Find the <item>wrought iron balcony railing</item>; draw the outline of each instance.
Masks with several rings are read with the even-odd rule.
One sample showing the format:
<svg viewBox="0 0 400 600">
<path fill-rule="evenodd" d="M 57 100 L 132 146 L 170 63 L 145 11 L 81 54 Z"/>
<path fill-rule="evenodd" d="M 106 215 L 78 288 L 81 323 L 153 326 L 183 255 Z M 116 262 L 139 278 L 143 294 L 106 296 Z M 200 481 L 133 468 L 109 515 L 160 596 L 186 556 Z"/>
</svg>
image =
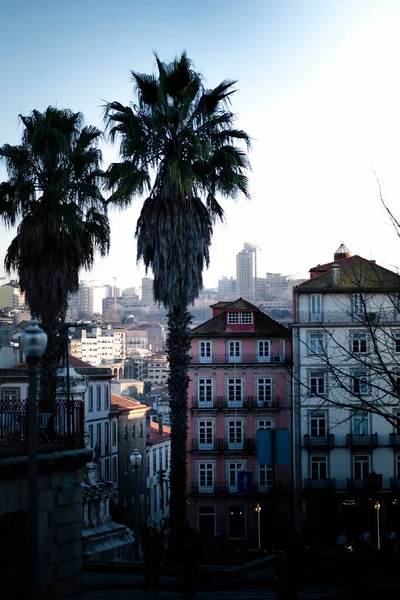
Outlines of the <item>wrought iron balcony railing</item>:
<svg viewBox="0 0 400 600">
<path fill-rule="evenodd" d="M 51 409 L 38 407 L 38 453 L 42 454 L 85 447 L 84 432 L 84 402 L 79 400 L 65 400 L 55 402 Z M 27 440 L 27 413 L 30 404 L 25 400 L 9 401 L 1 400 L 0 405 L 0 457 L 5 458 L 25 455 Z"/>
<path fill-rule="evenodd" d="M 296 325 L 297 323 L 333 324 L 356 324 L 365 325 L 365 323 L 371 323 L 384 325 L 390 323 L 395 323 L 400 321 L 400 311 L 394 308 L 382 309 L 372 309 L 353 313 L 350 308 L 339 311 L 322 311 L 318 312 L 306 311 L 300 311 L 297 315 Z"/>
<path fill-rule="evenodd" d="M 383 478 L 382 474 L 371 473 L 363 478 L 347 478 L 347 488 L 353 490 L 381 490 L 383 486 Z"/>
<path fill-rule="evenodd" d="M 304 486 L 305 490 L 335 490 L 335 478 L 326 478 L 324 479 L 304 479 Z"/>
<path fill-rule="evenodd" d="M 208 410 L 237 409 L 249 410 L 276 409 L 280 408 L 280 397 L 278 396 L 269 398 L 265 400 L 261 400 L 256 397 L 250 396 L 232 397 L 215 396 L 217 397 L 198 398 L 200 397 L 192 397 L 189 403 L 190 408 L 207 411 Z"/>
<path fill-rule="evenodd" d="M 346 436 L 346 446 L 355 448 L 356 447 L 362 447 L 360 448 L 369 447 L 376 447 L 378 444 L 378 433 L 372 434 L 360 434 L 362 435 L 348 434 Z"/>
<path fill-rule="evenodd" d="M 191 491 L 193 495 L 204 495 L 208 496 L 213 495 L 238 495 L 237 486 L 236 484 L 231 484 L 228 482 L 220 482 L 210 483 L 209 485 L 201 484 L 198 482 L 192 482 L 192 489 Z M 256 493 L 261 494 L 266 494 L 274 492 L 274 485 L 264 485 L 253 483 L 252 488 L 249 493 L 254 494 Z"/>
<path fill-rule="evenodd" d="M 389 443 L 391 447 L 393 447 L 400 448 L 400 435 L 399 435 L 395 433 L 390 433 Z"/>
<path fill-rule="evenodd" d="M 290 358 L 283 354 L 271 354 L 267 356 L 263 356 L 253 353 L 248 353 L 235 356 L 231 356 L 227 354 L 213 354 L 210 356 L 204 356 L 197 354 L 190 355 L 192 364 L 235 364 L 239 363 L 243 364 L 260 363 L 266 363 L 274 365 L 282 365 L 290 361 Z"/>
<path fill-rule="evenodd" d="M 334 447 L 334 434 L 330 434 L 326 435 L 316 436 L 305 434 L 304 437 L 304 446 L 307 448 L 330 448 Z"/>
<path fill-rule="evenodd" d="M 400 488 L 400 478 L 390 478 L 390 489 L 393 490 L 399 490 Z"/>
</svg>

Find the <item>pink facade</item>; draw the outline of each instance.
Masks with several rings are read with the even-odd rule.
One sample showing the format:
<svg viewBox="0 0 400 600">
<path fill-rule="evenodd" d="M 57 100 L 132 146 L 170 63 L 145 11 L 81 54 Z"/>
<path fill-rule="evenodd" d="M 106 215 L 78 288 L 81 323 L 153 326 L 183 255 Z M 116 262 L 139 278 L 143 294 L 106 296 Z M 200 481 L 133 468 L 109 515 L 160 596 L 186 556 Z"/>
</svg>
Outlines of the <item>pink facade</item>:
<svg viewBox="0 0 400 600">
<path fill-rule="evenodd" d="M 257 516 L 255 509 L 258 502 L 261 507 L 261 521 L 264 532 L 263 546 L 268 544 L 279 523 L 284 522 L 289 526 L 289 509 L 291 489 L 291 468 L 257 463 L 256 435 L 258 429 L 291 429 L 291 343 L 289 330 L 245 300 L 240 299 L 234 302 L 220 302 L 213 306 L 213 318 L 192 330 L 191 362 L 188 404 L 189 410 L 188 451 L 188 517 L 204 538 L 225 540 L 246 539 L 250 546 L 257 537 Z M 252 486 L 245 496 L 238 494 L 238 472 L 251 470 Z"/>
</svg>

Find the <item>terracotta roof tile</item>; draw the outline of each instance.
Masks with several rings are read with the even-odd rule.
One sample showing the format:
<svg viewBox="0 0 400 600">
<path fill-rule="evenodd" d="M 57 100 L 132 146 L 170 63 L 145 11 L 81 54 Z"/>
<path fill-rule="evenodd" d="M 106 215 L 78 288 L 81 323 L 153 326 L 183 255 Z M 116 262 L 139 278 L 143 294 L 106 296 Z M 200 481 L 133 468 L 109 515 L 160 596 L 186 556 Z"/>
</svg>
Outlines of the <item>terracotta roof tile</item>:
<svg viewBox="0 0 400 600">
<path fill-rule="evenodd" d="M 133 410 L 139 411 L 143 411 L 149 409 L 148 405 L 141 404 L 139 401 L 131 399 L 111 393 L 111 405 L 118 407 L 119 412 L 127 412 Z"/>
<path fill-rule="evenodd" d="M 157 422 L 151 421 L 150 424 L 150 437 L 147 438 L 146 443 L 150 445 L 168 439 L 170 436 L 171 430 L 169 426 L 163 425 L 163 432 L 164 433 L 160 434 L 158 428 L 159 426 Z"/>
<path fill-rule="evenodd" d="M 234 301 L 221 301 L 217 303 L 210 306 L 212 308 L 216 308 L 224 310 L 250 310 L 255 311 L 253 310 L 259 311 L 258 307 L 247 301 L 242 298 L 240 298 Z"/>
<path fill-rule="evenodd" d="M 217 316 L 194 328 L 190 332 L 190 337 L 196 338 L 205 336 L 210 337 L 235 337 L 233 338 L 243 337 L 247 338 L 254 337 L 264 337 L 269 335 L 286 337 L 290 336 L 287 328 L 282 325 L 277 321 L 262 311 L 255 307 L 255 328 L 251 331 L 226 331 L 226 317 L 225 313 Z"/>
<path fill-rule="evenodd" d="M 74 356 L 70 355 L 69 358 L 69 364 L 74 368 L 81 368 L 79 369 L 89 368 L 94 369 L 92 368 L 97 368 L 101 369 L 106 367 L 92 365 Z M 26 369 L 29 367 L 28 366 L 27 362 L 23 362 L 11 368 L 16 369 Z M 62 360 L 60 360 L 60 367 L 62 364 Z"/>
<path fill-rule="evenodd" d="M 400 292 L 400 275 L 399 275 L 373 262 L 357 255 L 324 265 L 319 265 L 310 270 L 310 272 L 315 272 L 320 270 L 325 272 L 294 287 L 294 292 L 299 293 L 311 291 L 326 292 L 332 292 L 332 290 L 345 291 L 349 292 L 353 291 L 368 290 L 388 292 Z M 339 278 L 337 284 L 333 284 L 332 267 L 333 264 L 338 264 L 339 268 Z"/>
</svg>

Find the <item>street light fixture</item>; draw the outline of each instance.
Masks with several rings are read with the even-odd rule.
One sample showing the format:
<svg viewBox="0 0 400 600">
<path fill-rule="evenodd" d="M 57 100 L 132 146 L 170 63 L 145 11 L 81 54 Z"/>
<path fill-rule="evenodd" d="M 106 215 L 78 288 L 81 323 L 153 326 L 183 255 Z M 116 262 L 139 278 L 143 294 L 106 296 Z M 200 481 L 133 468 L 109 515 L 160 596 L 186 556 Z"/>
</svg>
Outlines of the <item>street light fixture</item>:
<svg viewBox="0 0 400 600">
<path fill-rule="evenodd" d="M 27 523 L 27 539 L 26 548 L 27 576 L 30 593 L 30 597 L 34 599 L 38 597 L 38 579 L 39 567 L 38 544 L 38 483 L 37 460 L 38 451 L 37 442 L 37 414 L 38 364 L 47 347 L 47 335 L 39 326 L 36 316 L 32 315 L 29 325 L 20 337 L 20 347 L 26 358 L 28 365 L 29 393 L 27 408 L 27 499 L 28 506 Z"/>
<path fill-rule="evenodd" d="M 139 507 L 140 499 L 139 480 L 138 476 L 139 470 L 142 465 L 143 458 L 137 448 L 131 453 L 130 459 L 134 474 L 134 527 L 135 529 L 134 534 L 135 538 L 134 549 L 134 557 L 135 561 L 139 561 L 139 530 L 140 526 L 139 519 L 140 521 Z"/>
<path fill-rule="evenodd" d="M 377 523 L 377 545 L 378 551 L 379 551 L 381 547 L 380 540 L 380 519 L 379 515 L 380 507 L 381 507 L 379 502 L 378 499 L 375 503 L 374 507 L 376 511 Z"/>
<path fill-rule="evenodd" d="M 258 549 L 261 550 L 261 532 L 260 521 L 261 511 L 261 507 L 259 503 L 257 503 L 255 510 L 257 514 L 258 528 Z"/>
</svg>

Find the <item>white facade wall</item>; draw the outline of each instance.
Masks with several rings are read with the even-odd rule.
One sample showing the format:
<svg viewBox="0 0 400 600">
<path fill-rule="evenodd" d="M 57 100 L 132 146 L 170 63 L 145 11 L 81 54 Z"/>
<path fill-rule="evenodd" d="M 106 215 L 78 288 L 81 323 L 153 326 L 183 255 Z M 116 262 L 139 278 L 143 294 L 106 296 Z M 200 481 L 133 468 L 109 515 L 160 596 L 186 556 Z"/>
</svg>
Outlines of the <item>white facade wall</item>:
<svg viewBox="0 0 400 600">
<path fill-rule="evenodd" d="M 169 510 L 169 483 L 171 442 L 169 436 L 163 440 L 155 442 L 147 446 L 147 504 L 147 518 L 148 524 L 155 523 L 160 524 L 160 522 L 168 516 Z M 163 470 L 162 483 L 160 480 L 160 470 Z"/>
</svg>

